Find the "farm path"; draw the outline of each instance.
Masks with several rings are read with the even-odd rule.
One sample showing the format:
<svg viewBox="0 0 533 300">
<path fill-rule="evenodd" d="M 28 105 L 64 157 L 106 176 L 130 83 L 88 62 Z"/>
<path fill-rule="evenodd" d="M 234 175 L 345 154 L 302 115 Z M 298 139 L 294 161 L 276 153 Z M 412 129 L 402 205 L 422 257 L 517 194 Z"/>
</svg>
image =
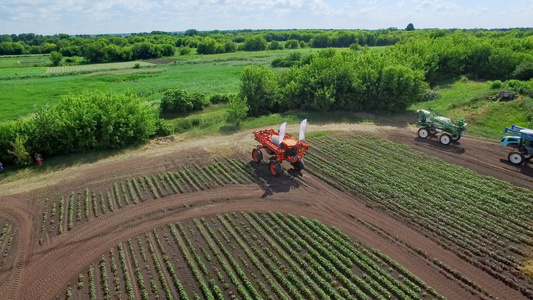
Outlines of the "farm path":
<svg viewBox="0 0 533 300">
<path fill-rule="evenodd" d="M 0 182 L 0 196 L 17 194 L 39 189 L 52 185 L 68 182 L 74 183 L 81 182 L 85 183 L 100 177 L 100 172 L 111 171 L 118 177 L 141 172 L 146 173 L 161 171 L 161 162 L 167 161 L 169 157 L 175 160 L 186 159 L 188 153 L 192 155 L 199 150 L 204 151 L 215 157 L 226 156 L 230 153 L 241 152 L 247 153 L 257 144 L 251 137 L 251 130 L 247 130 L 228 135 L 205 136 L 189 138 L 185 135 L 179 135 L 153 140 L 148 144 L 138 149 L 132 150 L 88 164 L 83 164 L 67 167 L 61 170 L 36 175 L 30 178 L 26 178 L 4 183 Z M 482 174 L 488 175 L 529 188 L 533 188 L 533 165 L 515 166 L 507 162 L 507 156 L 511 148 L 500 146 L 497 141 L 470 137 L 463 137 L 460 141 L 448 146 L 441 145 L 435 137 L 425 140 L 418 138 L 416 133 L 417 128 L 413 126 L 381 125 L 370 123 L 334 123 L 332 124 L 318 125 L 308 124 L 306 132 L 358 132 L 375 134 L 393 141 L 406 144 L 413 148 L 431 155 L 437 156 L 446 161 L 470 168 Z M 298 130 L 298 124 L 289 124 L 286 132 L 296 134 Z M 124 169 L 129 174 L 124 174 Z"/>
</svg>

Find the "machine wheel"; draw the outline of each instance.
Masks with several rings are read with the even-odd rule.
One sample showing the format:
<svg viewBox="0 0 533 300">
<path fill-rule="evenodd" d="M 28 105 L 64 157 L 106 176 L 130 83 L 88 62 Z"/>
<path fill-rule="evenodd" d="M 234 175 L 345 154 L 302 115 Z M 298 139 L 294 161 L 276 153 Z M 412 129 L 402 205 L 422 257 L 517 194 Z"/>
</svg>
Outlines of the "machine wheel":
<svg viewBox="0 0 533 300">
<path fill-rule="evenodd" d="M 252 158 L 254 162 L 259 163 L 262 161 L 263 157 L 262 152 L 258 149 L 256 148 L 252 150 Z"/>
<path fill-rule="evenodd" d="M 445 134 L 442 134 L 439 138 L 440 143 L 444 145 L 449 145 L 451 142 L 452 138 L 449 134 L 443 133 Z"/>
<path fill-rule="evenodd" d="M 430 135 L 434 135 L 437 134 L 437 130 L 434 128 L 429 128 L 429 133 Z"/>
<path fill-rule="evenodd" d="M 508 158 L 509 162 L 513 163 L 511 164 L 519 165 L 523 164 L 523 163 L 525 159 L 522 153 L 516 152 L 511 152 L 510 154 L 509 152 Z"/>
<path fill-rule="evenodd" d="M 282 168 L 280 163 L 275 160 L 271 160 L 269 165 L 270 169 L 272 175 L 277 177 L 278 176 L 282 174 Z"/>
<path fill-rule="evenodd" d="M 453 141 L 457 141 L 460 140 L 461 136 L 462 135 L 452 135 L 452 139 Z"/>
<path fill-rule="evenodd" d="M 418 131 L 418 136 L 423 139 L 426 139 L 429 135 L 429 130 L 426 128 L 420 128 Z"/>
<path fill-rule="evenodd" d="M 532 159 L 533 157 L 533 155 L 523 153 L 523 155 L 524 159 L 528 161 Z"/>
<path fill-rule="evenodd" d="M 300 161 L 299 161 L 292 163 L 291 164 L 295 170 L 300 171 L 304 169 L 305 167 L 305 165 L 303 161 L 304 160 Z"/>
</svg>

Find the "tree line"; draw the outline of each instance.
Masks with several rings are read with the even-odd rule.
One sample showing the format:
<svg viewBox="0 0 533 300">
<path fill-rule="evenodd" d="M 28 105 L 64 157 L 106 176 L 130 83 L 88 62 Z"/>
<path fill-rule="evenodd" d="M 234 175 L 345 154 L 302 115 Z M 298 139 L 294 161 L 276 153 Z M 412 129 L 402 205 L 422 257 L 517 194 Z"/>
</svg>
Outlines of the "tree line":
<svg viewBox="0 0 533 300">
<path fill-rule="evenodd" d="M 182 32 L 170 32 L 154 31 L 150 33 L 139 33 L 124 35 L 74 35 L 61 34 L 49 36 L 37 35 L 33 33 L 0 35 L 0 55 L 46 54 L 57 50 L 63 57 L 81 56 L 86 57 L 88 61 L 94 62 L 109 61 L 123 61 L 171 56 L 175 54 L 175 47 L 179 48 L 179 54 L 187 54 L 194 48 L 198 54 L 209 54 L 239 51 L 257 51 L 270 49 L 274 50 L 286 48 L 291 49 L 305 47 L 321 48 L 338 47 L 390 46 L 411 39 L 432 39 L 454 35 L 458 33 L 473 38 L 488 38 L 498 40 L 503 40 L 529 37 L 533 35 L 533 30 L 529 29 L 495 30 L 458 30 L 454 29 L 444 30 L 435 29 L 427 30 L 399 30 L 395 28 L 389 28 L 380 30 L 245 30 L 223 31 L 218 30 L 203 32 L 193 29 Z"/>
<path fill-rule="evenodd" d="M 433 30 L 404 39 L 393 46 L 380 50 L 352 47 L 353 51 L 337 53 L 334 49 L 323 50 L 317 55 L 293 53 L 286 57 L 278 58 L 272 62 L 272 67 L 286 67 L 281 73 L 267 67 L 250 66 L 245 69 L 241 77 L 240 98 L 247 103 L 249 117 L 295 109 L 314 110 L 318 111 L 339 110 L 357 111 L 362 110 L 404 110 L 411 104 L 437 96 L 428 87 L 443 80 L 464 76 L 470 78 L 492 80 L 530 80 L 533 76 L 533 31 L 455 31 Z"/>
</svg>

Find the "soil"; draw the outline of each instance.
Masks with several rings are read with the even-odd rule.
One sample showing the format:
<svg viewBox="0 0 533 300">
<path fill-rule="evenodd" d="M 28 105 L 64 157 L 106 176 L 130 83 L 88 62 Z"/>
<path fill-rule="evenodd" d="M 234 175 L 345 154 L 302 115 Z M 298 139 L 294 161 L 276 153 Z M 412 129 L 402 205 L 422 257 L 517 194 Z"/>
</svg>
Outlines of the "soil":
<svg viewBox="0 0 533 300">
<path fill-rule="evenodd" d="M 482 292 L 499 299 L 519 299 L 523 297 L 519 291 L 511 288 L 455 255 L 407 224 L 381 211 L 370 208 L 357 198 L 338 191 L 304 171 L 305 185 L 292 185 L 293 178 L 286 175 L 260 184 L 234 185 L 203 191 L 168 196 L 157 200 L 130 205 L 78 224 L 71 230 L 39 243 L 43 210 L 50 202 L 75 191 L 108 189 L 115 182 L 157 172 L 176 171 L 179 166 L 192 159 L 206 164 L 213 161 L 213 157 L 232 156 L 247 158 L 255 143 L 249 131 L 229 135 L 186 140 L 185 136 L 156 140 L 141 148 L 103 159 L 93 163 L 75 166 L 25 179 L 0 184 L 0 220 L 8 219 L 17 232 L 7 264 L 0 268 L 0 299 L 54 299 L 72 279 L 118 243 L 168 223 L 233 211 L 272 211 L 306 216 L 336 227 L 347 234 L 384 253 L 404 266 L 431 286 L 440 294 L 450 299 L 479 299 Z M 378 135 L 441 158 L 446 161 L 465 166 L 483 174 L 492 176 L 529 188 L 533 187 L 533 166 L 515 166 L 505 162 L 509 149 L 499 146 L 496 141 L 465 137 L 448 147 L 440 145 L 436 137 L 425 140 L 418 138 L 414 127 L 377 126 L 372 124 L 330 124 L 322 126 L 308 126 L 308 133 L 323 131 L 364 132 Z M 472 291 L 433 263 L 432 259 L 437 259 L 476 284 L 483 291 Z M 381 234 L 363 224 L 371 224 L 387 234 Z M 287 132 L 296 132 L 298 128 L 289 126 Z M 426 253 L 424 257 L 412 249 L 418 249 Z"/>
</svg>

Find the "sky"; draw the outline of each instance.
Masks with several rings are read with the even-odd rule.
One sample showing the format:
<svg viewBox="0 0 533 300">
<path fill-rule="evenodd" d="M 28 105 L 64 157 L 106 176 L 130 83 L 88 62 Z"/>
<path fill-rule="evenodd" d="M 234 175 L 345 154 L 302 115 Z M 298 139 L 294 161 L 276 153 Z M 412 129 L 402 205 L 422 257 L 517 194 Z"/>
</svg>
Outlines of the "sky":
<svg viewBox="0 0 533 300">
<path fill-rule="evenodd" d="M 417 28 L 488 28 L 533 27 L 533 0 L 509 0 L 505 1 L 487 0 L 433 0 L 357 0 L 353 1 L 337 0 L 89 0 L 0 0 L 0 34 L 10 34 L 31 33 L 49 35 L 62 33 L 71 34 L 94 34 L 150 32 L 155 30 L 166 31 L 184 31 L 188 29 L 196 29 L 201 31 L 247 29 L 382 29 L 392 27 L 403 29 L 411 22 Z"/>
</svg>

